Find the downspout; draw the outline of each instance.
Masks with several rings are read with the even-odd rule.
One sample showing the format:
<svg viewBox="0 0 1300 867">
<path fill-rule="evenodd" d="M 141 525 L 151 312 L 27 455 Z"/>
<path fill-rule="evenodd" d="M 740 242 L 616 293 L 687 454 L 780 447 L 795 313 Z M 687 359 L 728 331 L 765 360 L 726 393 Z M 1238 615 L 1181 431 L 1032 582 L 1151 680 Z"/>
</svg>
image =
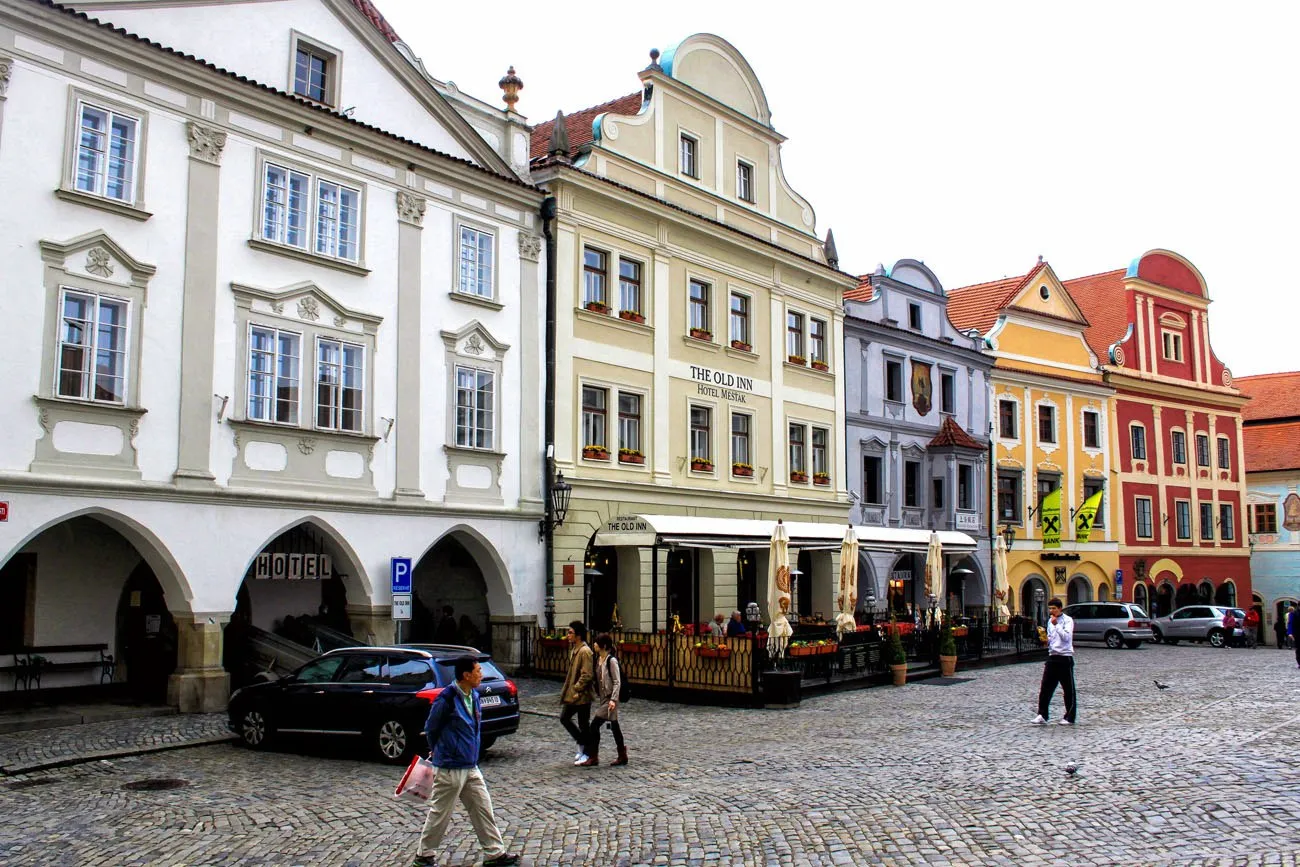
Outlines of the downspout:
<svg viewBox="0 0 1300 867">
<path fill-rule="evenodd" d="M 546 248 L 545 379 L 543 494 L 545 514 L 545 618 L 547 632 L 554 631 L 555 614 L 554 561 L 554 508 L 552 500 L 552 482 L 554 474 L 556 368 L 556 267 L 556 242 L 552 227 L 557 211 L 555 196 L 547 196 L 542 202 L 540 211 Z"/>
</svg>

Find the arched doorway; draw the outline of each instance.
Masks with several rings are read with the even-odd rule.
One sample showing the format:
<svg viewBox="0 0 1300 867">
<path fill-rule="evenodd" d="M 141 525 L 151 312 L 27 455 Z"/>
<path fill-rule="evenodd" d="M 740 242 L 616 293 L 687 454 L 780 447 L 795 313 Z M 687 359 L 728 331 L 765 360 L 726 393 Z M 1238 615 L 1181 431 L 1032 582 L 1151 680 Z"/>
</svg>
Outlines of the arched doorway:
<svg viewBox="0 0 1300 867">
<path fill-rule="evenodd" d="M 972 556 L 965 556 L 948 571 L 946 586 L 946 597 L 944 604 L 947 610 L 962 614 L 966 613 L 968 608 L 976 608 L 988 605 L 988 583 L 977 559 Z"/>
<path fill-rule="evenodd" d="M 459 535 L 453 533 L 443 537 L 418 561 L 413 570 L 413 607 L 409 638 L 411 642 L 463 644 L 484 649 L 489 631 L 490 606 L 483 568 Z"/>
<path fill-rule="evenodd" d="M 666 569 L 666 599 L 665 620 L 666 626 L 671 627 L 675 615 L 682 627 L 697 622 L 699 602 L 699 560 L 700 550 L 696 548 L 679 548 L 668 551 Z"/>
<path fill-rule="evenodd" d="M 1283 598 L 1275 601 L 1274 628 L 1273 632 L 1275 645 L 1280 648 L 1285 644 L 1286 628 L 1286 621 L 1290 611 L 1298 604 L 1296 601 Z"/>
<path fill-rule="evenodd" d="M 896 558 L 888 579 L 887 596 L 885 603 L 886 612 L 892 612 L 900 620 L 913 620 L 928 606 L 924 596 L 924 557 L 911 553 L 899 553 Z"/>
<path fill-rule="evenodd" d="M 1067 596 L 1066 605 L 1092 601 L 1092 588 L 1091 584 L 1087 578 L 1081 575 L 1076 575 L 1070 581 L 1067 587 Z"/>
<path fill-rule="evenodd" d="M 1215 592 L 1214 597 L 1214 601 L 1216 605 L 1231 607 L 1237 607 L 1237 597 L 1235 583 L 1230 580 L 1224 580 L 1219 586 Z"/>
<path fill-rule="evenodd" d="M 586 601 L 584 619 L 592 635 L 609 630 L 613 624 L 618 600 L 618 550 L 610 546 L 599 546 L 589 543 L 584 558 L 584 588 L 586 592 Z"/>
<path fill-rule="evenodd" d="M 1200 595 L 1195 586 L 1189 583 L 1181 583 L 1178 587 L 1174 599 L 1174 609 L 1196 604 L 1200 601 Z M 1208 598 L 1204 601 L 1208 602 Z"/>
<path fill-rule="evenodd" d="M 1105 602 L 1111 601 L 1111 592 L 1108 584 L 1103 583 L 1098 587 L 1097 596 L 1098 601 Z"/>
<path fill-rule="evenodd" d="M 1033 619 L 1038 625 L 1045 625 L 1047 618 L 1047 604 L 1051 597 L 1046 582 L 1037 576 L 1032 576 L 1022 582 L 1020 596 L 1020 613 Z"/>
<path fill-rule="evenodd" d="M 1197 597 L 1196 602 L 1202 604 L 1210 604 L 1214 601 L 1215 589 L 1211 580 L 1207 578 L 1201 581 L 1197 587 Z"/>
<path fill-rule="evenodd" d="M 167 607 L 163 590 L 148 563 L 141 562 L 132 572 L 122 589 L 116 611 L 117 638 L 115 656 L 122 664 L 128 694 L 136 701 L 147 703 L 161 703 L 166 699 L 168 679 L 175 669 L 177 661 L 177 627 Z"/>
<path fill-rule="evenodd" d="M 1147 586 L 1143 583 L 1138 582 L 1133 588 L 1133 602 L 1144 611 L 1150 613 L 1150 609 L 1148 606 L 1148 595 Z"/>
<path fill-rule="evenodd" d="M 1175 607 L 1175 591 L 1173 585 L 1167 581 L 1159 585 L 1156 591 L 1154 604 L 1156 610 L 1152 612 L 1155 617 L 1162 617 L 1170 615 Z"/>
</svg>

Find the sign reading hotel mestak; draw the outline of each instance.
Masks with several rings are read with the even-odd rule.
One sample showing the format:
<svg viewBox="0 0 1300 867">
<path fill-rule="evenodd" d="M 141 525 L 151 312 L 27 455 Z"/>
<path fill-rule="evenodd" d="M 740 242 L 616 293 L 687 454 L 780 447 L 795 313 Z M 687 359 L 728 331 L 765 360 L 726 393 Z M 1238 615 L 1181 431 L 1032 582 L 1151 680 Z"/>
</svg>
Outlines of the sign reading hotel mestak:
<svg viewBox="0 0 1300 867">
<path fill-rule="evenodd" d="M 697 394 L 746 404 L 746 396 L 753 393 L 753 382 L 752 378 L 729 373 L 721 370 L 690 365 L 691 379 L 697 382 Z"/>
</svg>

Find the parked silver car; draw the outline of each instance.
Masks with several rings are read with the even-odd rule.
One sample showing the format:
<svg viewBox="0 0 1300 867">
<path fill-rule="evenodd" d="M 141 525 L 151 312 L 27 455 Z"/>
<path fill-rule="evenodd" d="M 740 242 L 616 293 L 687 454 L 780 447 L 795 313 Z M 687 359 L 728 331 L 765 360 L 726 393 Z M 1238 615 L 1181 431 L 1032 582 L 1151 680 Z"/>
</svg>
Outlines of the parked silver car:
<svg viewBox="0 0 1300 867">
<path fill-rule="evenodd" d="M 1063 612 L 1074 620 L 1074 640 L 1104 641 L 1109 648 L 1116 649 L 1121 647 L 1136 648 L 1144 641 L 1150 641 L 1154 638 L 1149 617 L 1141 607 L 1135 604 L 1119 602 L 1091 602 L 1073 604 L 1066 607 Z"/>
<path fill-rule="evenodd" d="M 1176 644 L 1181 640 L 1208 642 L 1215 647 L 1222 647 L 1227 636 L 1223 623 L 1223 619 L 1227 611 L 1232 610 L 1237 619 L 1238 626 L 1233 630 L 1235 644 L 1244 636 L 1244 610 L 1223 606 L 1198 604 L 1178 608 L 1169 615 L 1155 619 L 1153 626 L 1155 640 L 1170 644 Z"/>
</svg>

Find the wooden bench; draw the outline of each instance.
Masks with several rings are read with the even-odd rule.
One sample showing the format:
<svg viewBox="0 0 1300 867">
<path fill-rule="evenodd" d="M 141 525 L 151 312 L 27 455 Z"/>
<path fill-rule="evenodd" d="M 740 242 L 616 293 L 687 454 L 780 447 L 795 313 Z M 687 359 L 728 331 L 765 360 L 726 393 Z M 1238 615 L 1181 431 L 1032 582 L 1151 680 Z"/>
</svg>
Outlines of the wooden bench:
<svg viewBox="0 0 1300 867">
<path fill-rule="evenodd" d="M 100 669 L 100 684 L 112 681 L 116 668 L 116 662 L 113 655 L 108 652 L 108 644 L 82 644 L 78 645 L 47 645 L 22 647 L 12 652 L 13 664 L 8 666 L 0 666 L 0 672 L 13 672 L 15 691 L 21 685 L 24 690 L 40 689 L 42 676 L 45 672 L 71 671 Z M 96 658 L 66 659 L 55 658 L 62 656 L 86 656 L 94 654 Z"/>
</svg>

